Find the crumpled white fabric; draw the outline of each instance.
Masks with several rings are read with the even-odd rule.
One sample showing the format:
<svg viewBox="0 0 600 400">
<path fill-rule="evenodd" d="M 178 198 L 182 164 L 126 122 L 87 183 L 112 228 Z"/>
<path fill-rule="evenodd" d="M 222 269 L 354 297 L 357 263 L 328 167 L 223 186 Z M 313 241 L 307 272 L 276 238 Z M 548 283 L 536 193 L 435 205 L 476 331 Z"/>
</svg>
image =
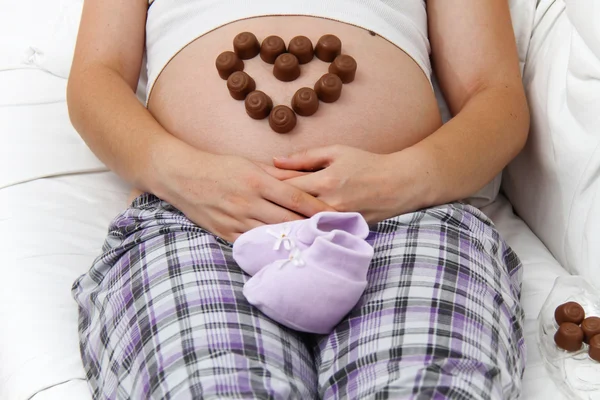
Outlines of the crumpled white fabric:
<svg viewBox="0 0 600 400">
<path fill-rule="evenodd" d="M 542 0 L 539 5 L 524 74 L 524 80 L 532 117 L 532 129 L 525 149 L 505 170 L 504 188 L 517 212 L 540 238 L 558 260 L 570 273 L 584 275 L 600 289 L 600 154 L 600 24 L 600 1 Z"/>
</svg>

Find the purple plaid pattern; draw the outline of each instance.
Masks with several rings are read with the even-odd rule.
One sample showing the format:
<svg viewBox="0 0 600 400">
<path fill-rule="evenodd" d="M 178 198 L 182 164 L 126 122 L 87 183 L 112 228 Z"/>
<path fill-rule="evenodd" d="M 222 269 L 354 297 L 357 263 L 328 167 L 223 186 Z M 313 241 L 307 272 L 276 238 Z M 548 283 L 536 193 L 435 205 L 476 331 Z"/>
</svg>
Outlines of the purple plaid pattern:
<svg viewBox="0 0 600 400">
<path fill-rule="evenodd" d="M 476 208 L 461 204 L 452 204 L 400 216 L 380 223 L 367 239 L 374 246 L 375 256 L 370 266 L 367 289 L 358 305 L 331 335 L 317 338 L 314 352 L 319 374 L 319 393 L 321 398 L 355 399 L 513 399 L 519 396 L 521 379 L 525 364 L 524 338 L 522 330 L 523 312 L 519 302 L 521 265 L 515 253 L 504 243 L 488 218 Z"/>
<path fill-rule="evenodd" d="M 393 218 L 376 225 L 367 240 L 374 246 L 375 256 L 370 266 L 368 288 L 357 306 L 329 336 L 304 335 L 280 326 L 249 305 L 241 291 L 248 278 L 232 260 L 231 245 L 197 226 L 172 206 L 150 195 L 143 195 L 112 222 L 103 250 L 88 273 L 77 279 L 72 292 L 79 305 L 81 355 L 94 399 L 204 399 L 217 398 L 324 399 L 409 398 L 497 399 L 518 397 L 524 363 L 523 314 L 519 302 L 521 265 L 517 257 L 499 236 L 492 224 L 478 209 L 460 204 L 446 205 Z"/>
</svg>

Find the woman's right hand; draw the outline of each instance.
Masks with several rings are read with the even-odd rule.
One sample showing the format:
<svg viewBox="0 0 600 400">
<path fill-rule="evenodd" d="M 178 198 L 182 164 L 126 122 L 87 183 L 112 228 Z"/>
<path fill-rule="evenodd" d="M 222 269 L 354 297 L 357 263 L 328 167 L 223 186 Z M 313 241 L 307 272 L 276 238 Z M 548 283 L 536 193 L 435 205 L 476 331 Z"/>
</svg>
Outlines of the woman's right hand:
<svg viewBox="0 0 600 400">
<path fill-rule="evenodd" d="M 257 164 L 242 157 L 208 154 L 189 148 L 164 162 L 157 178 L 161 180 L 157 185 L 161 190 L 156 191 L 156 195 L 172 204 L 184 213 L 190 220 L 214 234 L 232 243 L 241 234 L 253 228 L 266 224 L 274 224 L 306 218 L 322 211 L 335 211 L 331 207 L 312 196 L 280 180 L 285 178 L 285 174 L 294 173 Z"/>
</svg>

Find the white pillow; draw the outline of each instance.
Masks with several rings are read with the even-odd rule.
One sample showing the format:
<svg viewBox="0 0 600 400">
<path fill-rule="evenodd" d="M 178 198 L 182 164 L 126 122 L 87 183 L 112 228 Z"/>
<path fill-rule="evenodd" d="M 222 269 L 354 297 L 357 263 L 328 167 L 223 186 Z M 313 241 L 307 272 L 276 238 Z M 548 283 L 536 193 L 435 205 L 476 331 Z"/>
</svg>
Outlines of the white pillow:
<svg viewBox="0 0 600 400">
<path fill-rule="evenodd" d="M 0 153 L 0 189 L 6 187 L 36 179 L 50 176 L 106 170 L 105 165 L 97 159 L 71 125 L 69 118 L 65 101 L 58 102 L 0 107 L 0 138 L 2 145 Z M 19 71 L 32 73 L 42 71 Z"/>
<path fill-rule="evenodd" d="M 600 29 L 597 23 L 600 19 L 600 2 L 573 0 L 544 0 L 539 7 L 526 65 L 524 79 L 532 116 L 532 127 L 526 148 L 505 170 L 504 188 L 519 215 L 523 218 L 569 272 L 583 275 L 600 287 L 600 177 Z"/>
<path fill-rule="evenodd" d="M 51 34 L 32 42 L 24 51 L 22 60 L 25 64 L 32 65 L 63 78 L 68 78 L 73 58 L 77 36 L 83 5 L 83 1 L 79 0 L 62 1 L 61 12 L 56 21 Z"/>
<path fill-rule="evenodd" d="M 70 69 L 83 0 L 19 0 L 5 2 L 0 17 L 0 102 L 0 140 L 3 145 L 0 152 L 0 188 L 48 176 L 106 170 L 105 166 L 92 153 L 71 125 L 65 101 L 67 77 Z"/>
<path fill-rule="evenodd" d="M 0 16 L 0 71 L 13 69 L 38 68 L 67 79 L 72 59 L 80 19 L 83 0 L 19 0 L 4 2 L 2 12 Z"/>
<path fill-rule="evenodd" d="M 42 70 L 30 68 L 32 69 L 17 69 L 0 71 L 0 107 L 7 106 L 15 106 L 52 103 L 66 100 L 66 80 L 52 75 Z M 0 137 L 3 137 L 8 132 L 0 132 Z"/>
<path fill-rule="evenodd" d="M 50 34 L 60 12 L 61 6 L 60 1 L 42 0 L 11 0 L 13 1 L 2 1 L 2 11 L 0 14 L 0 71 L 10 69 L 21 68 L 25 67 L 22 62 L 22 56 L 25 49 L 32 43 Z"/>
</svg>

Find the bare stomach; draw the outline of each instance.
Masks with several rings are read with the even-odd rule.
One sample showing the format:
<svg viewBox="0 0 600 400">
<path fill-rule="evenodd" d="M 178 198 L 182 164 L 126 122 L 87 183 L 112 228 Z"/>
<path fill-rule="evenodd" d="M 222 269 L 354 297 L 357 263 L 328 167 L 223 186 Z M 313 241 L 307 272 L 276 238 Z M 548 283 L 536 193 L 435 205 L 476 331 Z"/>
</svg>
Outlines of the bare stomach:
<svg viewBox="0 0 600 400">
<path fill-rule="evenodd" d="M 423 71 L 405 52 L 379 36 L 374 36 L 364 29 L 335 21 L 320 18 L 296 16 L 275 16 L 248 19 L 229 24 L 204 35 L 188 45 L 173 58 L 160 75 L 150 95 L 148 109 L 165 129 L 188 144 L 206 152 L 242 156 L 255 161 L 271 162 L 272 157 L 314 147 L 343 144 L 378 153 L 388 153 L 398 151 L 419 141 L 437 129 L 442 124 L 433 91 Z M 233 37 L 243 31 L 253 32 L 260 41 L 269 35 L 279 35 L 287 43 L 295 35 L 306 35 L 315 45 L 320 36 L 330 33 L 338 36 L 343 42 L 342 52 L 356 58 L 358 69 L 355 81 L 344 86 L 340 100 L 330 104 L 321 103 L 317 113 L 309 117 L 298 117 L 297 126 L 288 134 L 279 134 L 271 130 L 267 120 L 253 120 L 246 114 L 244 103 L 230 97 L 225 81 L 220 78 L 215 67 L 215 59 L 222 51 L 231 50 Z M 301 87 L 313 87 L 320 76 L 327 72 L 328 64 L 315 58 L 309 63 L 301 66 L 301 76 L 293 82 L 280 82 L 272 75 L 272 66 L 256 57 L 245 61 L 245 71 L 256 80 L 257 89 L 270 95 L 274 104 L 290 105 L 293 94 Z"/>
</svg>

